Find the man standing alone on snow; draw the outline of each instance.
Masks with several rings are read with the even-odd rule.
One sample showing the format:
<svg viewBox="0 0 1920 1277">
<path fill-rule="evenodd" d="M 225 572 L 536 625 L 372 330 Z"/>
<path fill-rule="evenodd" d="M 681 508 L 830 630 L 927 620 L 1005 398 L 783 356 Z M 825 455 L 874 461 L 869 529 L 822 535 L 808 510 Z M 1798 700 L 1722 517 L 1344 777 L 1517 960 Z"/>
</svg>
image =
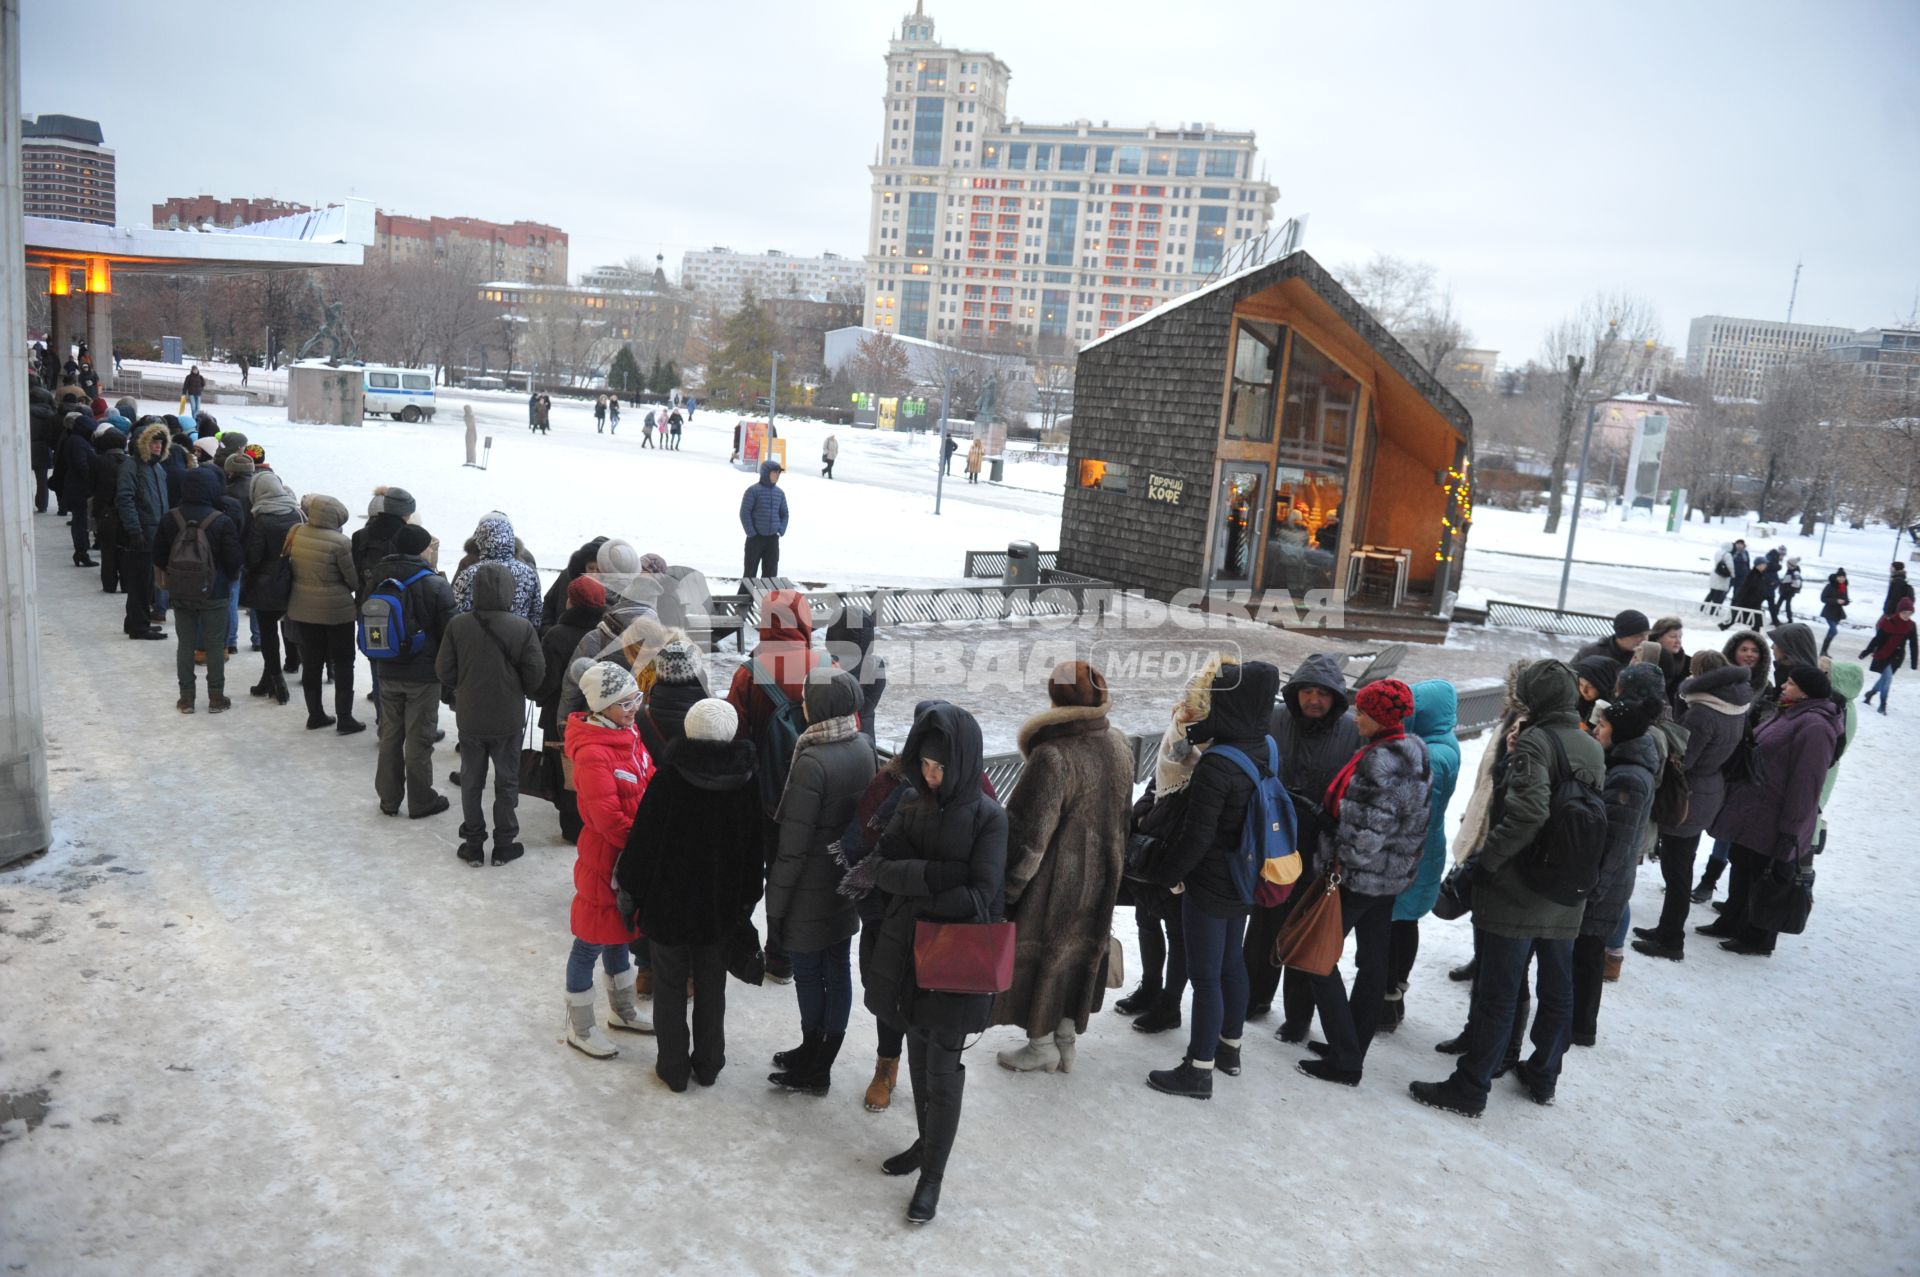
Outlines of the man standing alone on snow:
<svg viewBox="0 0 1920 1277">
<path fill-rule="evenodd" d="M 783 472 L 779 461 L 769 460 L 761 464 L 759 481 L 744 492 L 740 508 L 740 519 L 745 535 L 745 554 L 743 578 L 777 576 L 781 538 L 787 529 L 789 513 L 786 498 L 777 486 Z"/>
</svg>

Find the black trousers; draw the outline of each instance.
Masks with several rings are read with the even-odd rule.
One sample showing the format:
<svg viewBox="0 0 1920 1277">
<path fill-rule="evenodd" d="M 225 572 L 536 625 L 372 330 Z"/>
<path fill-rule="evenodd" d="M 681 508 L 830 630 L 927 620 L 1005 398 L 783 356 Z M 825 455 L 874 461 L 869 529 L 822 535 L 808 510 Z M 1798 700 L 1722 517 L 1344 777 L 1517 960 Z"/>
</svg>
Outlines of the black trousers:
<svg viewBox="0 0 1920 1277">
<path fill-rule="evenodd" d="M 1142 959 L 1142 984 L 1157 992 L 1175 1006 L 1181 1002 L 1188 979 L 1182 912 L 1179 899 L 1170 897 L 1167 902 L 1150 907 L 1136 907 L 1136 920 Z"/>
<path fill-rule="evenodd" d="M 330 667 L 334 681 L 335 719 L 343 723 L 353 717 L 354 641 L 354 625 L 350 622 L 331 625 L 297 623 L 301 660 L 301 682 L 309 717 L 318 717 L 323 715 L 323 673 Z"/>
<path fill-rule="evenodd" d="M 1283 971 L 1272 964 L 1271 957 L 1274 942 L 1289 913 L 1290 900 L 1277 906 L 1255 907 L 1249 919 L 1243 954 L 1249 981 L 1249 1013 L 1269 1008 L 1278 993 Z"/>
<path fill-rule="evenodd" d="M 1661 835 L 1658 846 L 1665 892 L 1660 916 L 1655 928 L 1660 943 L 1679 949 L 1684 949 L 1686 925 L 1691 909 L 1691 895 L 1694 885 L 1692 875 L 1701 835 L 1697 833 L 1688 836 Z"/>
<path fill-rule="evenodd" d="M 1779 933 L 1750 925 L 1747 919 L 1748 898 L 1754 881 L 1759 875 L 1772 872 L 1772 858 L 1736 842 L 1730 853 L 1730 884 L 1726 910 L 1723 917 L 1729 919 L 1738 939 L 1771 954 L 1775 947 Z"/>
<path fill-rule="evenodd" d="M 772 577 L 778 574 L 780 539 L 777 535 L 747 535 L 745 544 L 743 577 Z"/>
<path fill-rule="evenodd" d="M 70 516 L 69 525 L 72 543 L 76 558 L 86 558 L 91 547 L 91 541 L 88 504 L 84 499 L 74 503 L 70 508 Z"/>
<path fill-rule="evenodd" d="M 692 1073 L 709 1084 L 725 1065 L 724 1023 L 727 973 L 723 945 L 676 946 L 650 942 L 650 959 L 654 973 L 653 1014 L 658 1052 L 656 1073 L 675 1087 L 683 1087 Z M 688 1033 L 687 988 L 690 978 L 695 988 L 691 1041 Z"/>
<path fill-rule="evenodd" d="M 96 519 L 99 547 L 100 576 L 103 592 L 117 592 L 120 587 L 120 534 L 116 515 L 108 514 Z"/>
<path fill-rule="evenodd" d="M 263 662 L 263 683 L 272 686 L 281 673 L 282 655 L 281 644 L 283 611 L 269 611 L 256 609 L 255 614 L 259 624 Z"/>
<path fill-rule="evenodd" d="M 122 566 L 121 581 L 126 593 L 125 617 L 123 627 L 128 636 L 143 635 L 152 627 L 153 571 L 150 546 L 143 542 L 134 542 L 127 546 Z"/>
<path fill-rule="evenodd" d="M 1388 970 L 1388 990 L 1398 988 L 1409 983 L 1411 974 L 1419 949 L 1419 920 L 1395 920 L 1391 921 Z"/>
<path fill-rule="evenodd" d="M 906 1045 L 916 1121 L 923 1154 L 921 1179 L 937 1184 L 942 1181 L 960 1122 L 966 1069 L 961 1061 L 965 1035 L 954 1031 L 909 1027 L 906 1031 Z"/>
<path fill-rule="evenodd" d="M 773 939 L 770 928 L 763 947 L 766 967 L 770 973 L 784 976 L 791 973 L 791 963 L 785 948 Z M 764 865 L 769 874 L 778 855 L 780 832 L 780 824 L 772 818 L 763 816 L 761 827 Z"/>
<path fill-rule="evenodd" d="M 1325 976 L 1307 976 L 1328 1046 L 1327 1060 L 1334 1068 L 1360 1072 L 1378 1020 L 1381 1000 L 1386 988 L 1394 896 L 1362 894 L 1340 887 L 1343 930 L 1353 935 L 1357 973 L 1350 998 L 1338 965 Z"/>
<path fill-rule="evenodd" d="M 1572 952 L 1572 1037 L 1592 1041 L 1597 1035 L 1597 1019 L 1603 995 L 1606 948 L 1606 937 L 1583 935 L 1574 940 Z"/>
</svg>

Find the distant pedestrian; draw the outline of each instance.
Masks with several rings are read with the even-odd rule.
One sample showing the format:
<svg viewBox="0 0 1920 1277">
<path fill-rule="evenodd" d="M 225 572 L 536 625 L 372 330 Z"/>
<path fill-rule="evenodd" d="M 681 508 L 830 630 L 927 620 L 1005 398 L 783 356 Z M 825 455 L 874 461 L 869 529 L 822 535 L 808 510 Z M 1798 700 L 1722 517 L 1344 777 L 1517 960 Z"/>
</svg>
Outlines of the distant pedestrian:
<svg viewBox="0 0 1920 1277">
<path fill-rule="evenodd" d="M 354 566 L 350 538 L 341 530 L 348 518 L 345 505 L 329 495 L 309 494 L 299 503 L 307 521 L 290 530 L 285 544 L 292 566 L 292 586 L 286 615 L 298 630 L 303 690 L 310 731 L 332 726 L 343 736 L 364 731 L 365 724 L 353 718 L 357 571 Z M 336 714 L 329 716 L 323 710 L 322 674 L 331 670 Z"/>
<path fill-rule="evenodd" d="M 466 459 L 465 466 L 477 466 L 476 453 L 478 436 L 476 421 L 472 405 L 467 403 L 462 408 Z"/>
<path fill-rule="evenodd" d="M 786 497 L 777 486 L 782 475 L 782 467 L 778 461 L 769 459 L 761 464 L 759 481 L 744 491 L 740 508 L 740 520 L 746 538 L 743 578 L 777 576 L 781 538 L 788 529 L 789 513 Z"/>
<path fill-rule="evenodd" d="M 180 694 L 177 708 L 183 715 L 195 712 L 196 654 L 205 654 L 209 713 L 218 714 L 231 707 L 224 690 L 227 597 L 230 582 L 237 580 L 244 563 L 238 522 L 219 507 L 227 501 L 219 473 L 208 466 L 192 470 L 183 484 L 183 502 L 160 521 L 152 548 L 152 565 L 163 574 L 175 615 L 177 646 L 176 664 Z"/>
<path fill-rule="evenodd" d="M 1870 660 L 1870 670 L 1878 677 L 1863 699 L 1869 703 L 1877 693 L 1881 701 L 1879 712 L 1886 715 L 1888 698 L 1894 675 L 1902 666 L 1903 660 L 1920 669 L 1920 639 L 1916 639 L 1916 628 L 1913 618 L 1915 602 L 1909 597 L 1899 600 L 1896 611 L 1878 619 L 1874 635 L 1858 658 Z"/>
<path fill-rule="evenodd" d="M 682 433 L 683 421 L 682 415 L 676 410 L 670 414 L 668 419 L 670 430 L 672 450 L 679 450 Z M 691 420 L 691 409 L 689 409 L 686 420 Z"/>
<path fill-rule="evenodd" d="M 1827 625 L 1827 632 L 1820 649 L 1821 656 L 1826 656 L 1841 621 L 1845 620 L 1847 615 L 1846 609 L 1850 602 L 1847 572 L 1842 568 L 1830 574 L 1821 594 L 1822 607 L 1821 614 Z"/>
<path fill-rule="evenodd" d="M 641 447 L 646 448 L 652 448 L 656 421 L 656 413 L 650 409 L 643 418 L 643 441 Z"/>
<path fill-rule="evenodd" d="M 968 484 L 978 484 L 984 459 L 984 450 L 982 441 L 976 438 L 972 443 L 969 449 L 965 464 Z"/>
<path fill-rule="evenodd" d="M 551 399 L 547 394 L 543 393 L 538 396 L 535 411 L 536 428 L 541 433 L 550 435 Z"/>
<path fill-rule="evenodd" d="M 1792 623 L 1796 619 L 1793 612 L 1793 600 L 1803 587 L 1803 579 L 1799 558 L 1787 558 L 1777 590 L 1777 604 L 1773 616 L 1774 624 L 1780 624 L 1780 611 L 1785 612 L 1787 622 Z"/>
<path fill-rule="evenodd" d="M 530 433 L 539 429 L 539 406 L 540 396 L 537 392 L 530 392 L 528 401 Z"/>
<path fill-rule="evenodd" d="M 604 433 L 607 415 L 607 397 L 603 394 L 596 398 L 593 411 L 596 424 L 596 433 Z"/>
<path fill-rule="evenodd" d="M 248 361 L 245 355 L 236 356 L 236 362 L 240 380 L 240 384 L 245 388 L 248 384 Z"/>
<path fill-rule="evenodd" d="M 839 451 L 839 445 L 836 435 L 830 434 L 823 443 L 822 461 L 823 465 L 821 473 L 830 480 L 834 477 L 833 470 Z"/>
<path fill-rule="evenodd" d="M 947 474 L 951 475 L 951 460 L 959 448 L 958 439 L 949 434 L 944 437 L 942 448 L 943 469 Z"/>
<path fill-rule="evenodd" d="M 201 398 L 206 388 L 206 380 L 196 365 L 192 365 L 183 382 L 183 396 L 187 402 L 188 411 L 196 416 L 200 412 Z"/>
</svg>

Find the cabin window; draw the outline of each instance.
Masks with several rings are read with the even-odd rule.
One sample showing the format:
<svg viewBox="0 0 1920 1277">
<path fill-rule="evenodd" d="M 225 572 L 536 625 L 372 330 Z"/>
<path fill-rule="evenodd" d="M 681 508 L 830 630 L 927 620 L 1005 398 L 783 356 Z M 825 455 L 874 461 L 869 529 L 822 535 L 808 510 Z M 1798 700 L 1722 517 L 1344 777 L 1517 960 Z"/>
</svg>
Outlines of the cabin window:
<svg viewBox="0 0 1920 1277">
<path fill-rule="evenodd" d="M 1361 383 L 1311 344 L 1296 334 L 1288 367 L 1285 403 L 1281 418 L 1279 460 L 1344 470 L 1352 441 Z"/>
<path fill-rule="evenodd" d="M 1124 493 L 1129 490 L 1129 466 L 1095 459 L 1083 459 L 1079 466 L 1079 487 Z"/>
<path fill-rule="evenodd" d="M 1283 332 L 1276 324 L 1242 319 L 1236 328 L 1226 428 L 1226 438 L 1258 442 L 1272 439 L 1274 409 L 1274 389 L 1280 366 Z"/>
</svg>

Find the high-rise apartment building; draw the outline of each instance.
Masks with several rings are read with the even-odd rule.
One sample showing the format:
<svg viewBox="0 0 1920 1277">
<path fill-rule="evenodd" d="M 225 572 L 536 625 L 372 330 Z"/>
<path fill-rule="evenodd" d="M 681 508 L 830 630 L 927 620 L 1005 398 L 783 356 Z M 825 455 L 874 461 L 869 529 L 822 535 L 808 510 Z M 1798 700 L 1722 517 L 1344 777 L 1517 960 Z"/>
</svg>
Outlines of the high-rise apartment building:
<svg viewBox="0 0 1920 1277">
<path fill-rule="evenodd" d="M 723 312 L 736 309 L 749 288 L 757 298 L 816 298 L 830 302 L 860 296 L 866 273 L 861 261 L 827 252 L 813 257 L 794 256 L 774 250 L 757 254 L 716 247 L 685 252 L 682 259 L 681 282 L 683 286 L 709 295 Z"/>
<path fill-rule="evenodd" d="M 109 225 L 116 224 L 115 152 L 103 145 L 103 135 L 98 122 L 66 115 L 43 114 L 36 118 L 23 118 L 21 126 L 21 176 L 24 215 Z"/>
<path fill-rule="evenodd" d="M 1690 321 L 1685 367 L 1690 377 L 1705 379 L 1712 395 L 1725 398 L 1760 399 L 1771 372 L 1796 358 L 1817 352 L 1855 335 L 1849 328 L 1719 316 L 1702 316 Z"/>
<path fill-rule="evenodd" d="M 1031 125 L 1006 114 L 1010 69 L 991 52 L 938 44 L 932 19 L 917 6 L 887 48 L 883 136 L 872 167 L 870 237 L 866 259 L 864 324 L 896 335 L 1017 349 L 1072 349 L 1201 284 L 1231 250 L 1265 231 L 1278 191 L 1256 172 L 1255 134 L 1206 125 L 1117 127 L 1084 119 L 1061 125 Z"/>
</svg>

